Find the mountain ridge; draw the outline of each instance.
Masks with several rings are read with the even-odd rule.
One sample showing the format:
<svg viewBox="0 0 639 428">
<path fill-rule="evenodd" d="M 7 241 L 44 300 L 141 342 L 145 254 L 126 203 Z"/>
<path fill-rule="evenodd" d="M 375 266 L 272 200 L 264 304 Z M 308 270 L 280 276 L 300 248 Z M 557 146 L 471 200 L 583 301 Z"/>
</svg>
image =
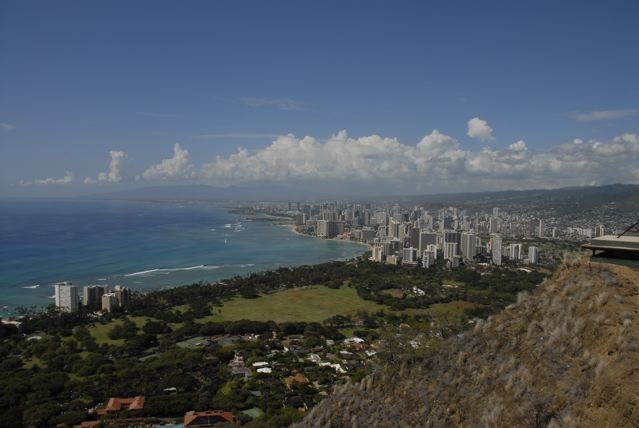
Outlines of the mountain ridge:
<svg viewBox="0 0 639 428">
<path fill-rule="evenodd" d="M 358 383 L 339 386 L 295 427 L 354 427 L 473 426 L 564 427 L 601 426 L 630 427 L 639 426 L 639 329 L 636 323 L 639 312 L 639 272 L 627 267 L 595 263 L 585 259 L 568 259 L 558 271 L 532 294 L 520 296 L 517 303 L 475 325 L 473 329 L 447 340 L 441 349 L 421 359 L 413 359 L 396 367 L 384 366 Z"/>
</svg>

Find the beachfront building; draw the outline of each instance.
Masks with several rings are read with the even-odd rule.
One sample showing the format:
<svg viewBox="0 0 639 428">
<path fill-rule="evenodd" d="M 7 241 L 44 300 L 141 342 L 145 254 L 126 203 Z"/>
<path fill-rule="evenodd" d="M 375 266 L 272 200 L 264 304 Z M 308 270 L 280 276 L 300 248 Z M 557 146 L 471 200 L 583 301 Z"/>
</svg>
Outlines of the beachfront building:
<svg viewBox="0 0 639 428">
<path fill-rule="evenodd" d="M 65 312 L 74 312 L 79 310 L 80 304 L 78 290 L 78 288 L 67 281 L 54 284 L 55 292 L 55 304 L 58 309 Z"/>
<path fill-rule="evenodd" d="M 82 301 L 84 306 L 94 305 L 92 304 L 100 303 L 102 295 L 106 292 L 106 288 L 102 286 L 94 285 L 90 286 L 83 286 L 83 297 Z"/>
<path fill-rule="evenodd" d="M 111 312 L 115 309 L 119 307 L 119 303 L 116 294 L 112 292 L 102 294 L 101 299 L 101 305 L 102 311 L 107 312 Z"/>
</svg>

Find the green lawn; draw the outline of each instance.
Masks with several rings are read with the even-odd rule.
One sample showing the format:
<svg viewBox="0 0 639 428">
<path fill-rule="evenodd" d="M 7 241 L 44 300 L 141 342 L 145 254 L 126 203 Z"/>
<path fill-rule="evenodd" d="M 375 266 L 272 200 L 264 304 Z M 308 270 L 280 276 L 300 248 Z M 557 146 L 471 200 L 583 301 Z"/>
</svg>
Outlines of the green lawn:
<svg viewBox="0 0 639 428">
<path fill-rule="evenodd" d="M 353 288 L 345 286 L 335 289 L 322 286 L 307 286 L 265 295 L 255 299 L 236 298 L 224 303 L 223 308 L 213 307 L 213 315 L 199 320 L 199 322 L 214 321 L 231 321 L 243 319 L 248 319 L 258 321 L 266 321 L 271 320 L 279 323 L 293 321 L 318 322 L 338 314 L 344 315 L 353 314 L 361 310 L 372 312 L 382 309 L 388 311 L 388 307 L 360 298 Z"/>
<path fill-rule="evenodd" d="M 97 323 L 90 327 L 89 328 L 89 332 L 95 338 L 97 345 L 105 344 L 121 346 L 125 341 L 122 339 L 113 340 L 108 337 L 109 332 L 114 326 L 122 323 L 122 320 L 114 320 L 106 324 Z M 129 317 L 130 320 L 134 322 L 140 330 L 150 317 Z"/>
</svg>

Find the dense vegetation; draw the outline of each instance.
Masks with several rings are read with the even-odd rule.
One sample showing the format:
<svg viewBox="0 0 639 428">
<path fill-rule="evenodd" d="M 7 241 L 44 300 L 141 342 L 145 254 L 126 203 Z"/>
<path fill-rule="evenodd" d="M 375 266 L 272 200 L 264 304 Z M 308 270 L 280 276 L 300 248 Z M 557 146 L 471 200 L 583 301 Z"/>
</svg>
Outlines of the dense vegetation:
<svg viewBox="0 0 639 428">
<path fill-rule="evenodd" d="M 314 387 L 302 384 L 287 389 L 281 378 L 302 371 L 311 382 L 328 387 L 344 378 L 329 368 L 301 362 L 298 353 L 282 351 L 283 345 L 273 337 L 299 336 L 299 350 L 325 347 L 326 339 L 341 340 L 346 329 L 370 340 L 386 337 L 387 348 L 380 347 L 379 360 L 392 359 L 399 348 L 392 345 L 398 326 L 419 327 L 423 333 L 431 328 L 439 339 L 462 330 L 473 317 L 488 315 L 515 301 L 518 292 L 532 289 L 541 282 L 544 274 L 510 269 L 488 269 L 482 272 L 462 268 L 454 270 L 410 268 L 373 263 L 361 258 L 354 261 L 288 268 L 233 278 L 217 284 L 199 284 L 137 295 L 123 312 L 99 316 L 90 308 L 74 314 L 59 313 L 53 310 L 23 318 L 22 335 L 9 326 L 0 330 L 0 426 L 46 426 L 60 423 L 70 425 L 86 419 L 86 411 L 113 396 L 146 395 L 144 415 L 156 417 L 179 416 L 190 410 L 223 409 L 238 412 L 243 423 L 251 420 L 240 411 L 257 408 L 265 414 L 252 422 L 264 426 L 283 426 L 300 417 L 299 403 L 311 407 L 323 398 Z M 361 298 L 380 304 L 387 309 L 374 312 L 361 311 L 355 314 L 335 314 L 321 323 L 297 322 L 279 323 L 253 320 L 211 321 L 224 304 L 233 298 L 258 299 L 263 295 L 297 287 L 320 284 L 330 288 L 353 287 Z M 227 364 L 238 351 L 249 362 L 270 358 L 278 373 L 260 374 L 244 381 L 231 374 Z M 428 311 L 438 305 L 444 309 L 449 302 L 465 302 L 467 309 L 447 319 Z M 351 358 L 349 376 L 355 380 L 360 379 L 371 369 L 365 363 Z M 94 330 L 101 325 L 108 325 L 107 337 L 97 342 Z M 216 337 L 236 337 L 251 334 L 250 340 L 212 340 Z M 196 347 L 188 340 L 194 338 L 198 343 Z"/>
</svg>

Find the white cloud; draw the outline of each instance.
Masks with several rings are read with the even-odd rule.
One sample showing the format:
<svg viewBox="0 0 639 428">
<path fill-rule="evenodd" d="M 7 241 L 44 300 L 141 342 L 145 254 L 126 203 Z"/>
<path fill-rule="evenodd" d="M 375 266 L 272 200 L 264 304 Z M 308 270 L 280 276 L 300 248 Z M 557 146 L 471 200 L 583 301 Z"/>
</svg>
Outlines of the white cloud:
<svg viewBox="0 0 639 428">
<path fill-rule="evenodd" d="M 250 97 L 246 97 L 241 99 L 244 104 L 250 107 L 274 107 L 281 110 L 303 110 L 304 108 L 303 104 L 299 102 L 286 98 L 264 98 Z"/>
<path fill-rule="evenodd" d="M 60 185 L 69 184 L 73 182 L 73 173 L 70 171 L 65 171 L 65 175 L 61 178 L 50 178 L 52 177 L 41 179 L 37 179 L 30 181 L 20 180 L 19 183 L 21 186 L 40 185 Z"/>
<path fill-rule="evenodd" d="M 0 122 L 0 128 L 7 130 L 11 130 L 15 129 L 15 125 L 10 123 L 4 122 Z"/>
<path fill-rule="evenodd" d="M 581 112 L 575 111 L 570 113 L 570 115 L 574 120 L 585 122 L 601 120 L 612 120 L 634 115 L 639 113 L 639 110 L 633 109 L 619 109 L 617 110 L 595 110 L 588 112 Z"/>
<path fill-rule="evenodd" d="M 522 151 L 527 150 L 527 146 L 524 140 L 520 140 L 516 142 L 509 145 L 509 150 L 518 152 Z"/>
<path fill-rule="evenodd" d="M 172 158 L 164 159 L 159 163 L 148 168 L 142 175 L 143 178 L 147 180 L 161 180 L 170 179 L 189 178 L 193 177 L 193 167 L 189 160 L 189 154 L 187 150 L 181 148 L 177 142 L 174 146 L 174 153 Z"/>
<path fill-rule="evenodd" d="M 89 177 L 85 178 L 84 182 L 85 184 L 96 183 L 102 184 L 105 183 L 117 183 L 122 181 L 122 176 L 121 171 L 123 162 L 127 158 L 127 154 L 122 151 L 115 151 L 113 150 L 109 152 L 111 159 L 109 165 L 109 172 L 102 172 L 98 173 L 97 178 L 94 180 Z"/>
<path fill-rule="evenodd" d="M 488 122 L 476 117 L 468 121 L 468 128 L 467 135 L 472 138 L 476 138 L 482 141 L 493 141 L 495 140 L 492 134 L 493 130 L 488 124 Z"/>
<path fill-rule="evenodd" d="M 540 152 L 530 150 L 525 141 L 519 140 L 502 149 L 484 148 L 480 150 L 463 150 L 457 140 L 434 129 L 415 146 L 404 145 L 395 138 L 384 138 L 377 135 L 355 138 L 348 137 L 344 130 L 324 141 L 308 136 L 301 139 L 292 135 L 280 136 L 265 148 L 252 152 L 241 148 L 235 153 L 227 157 L 218 156 L 214 161 L 203 165 L 197 177 L 211 184 L 224 185 L 254 182 L 281 182 L 290 180 L 337 182 L 346 183 L 358 181 L 378 185 L 391 182 L 407 191 L 426 188 L 439 191 L 551 187 L 586 184 L 592 182 L 625 182 L 636 180 L 639 156 L 639 136 L 635 134 L 623 134 L 608 141 L 584 141 L 580 139 Z"/>
</svg>

